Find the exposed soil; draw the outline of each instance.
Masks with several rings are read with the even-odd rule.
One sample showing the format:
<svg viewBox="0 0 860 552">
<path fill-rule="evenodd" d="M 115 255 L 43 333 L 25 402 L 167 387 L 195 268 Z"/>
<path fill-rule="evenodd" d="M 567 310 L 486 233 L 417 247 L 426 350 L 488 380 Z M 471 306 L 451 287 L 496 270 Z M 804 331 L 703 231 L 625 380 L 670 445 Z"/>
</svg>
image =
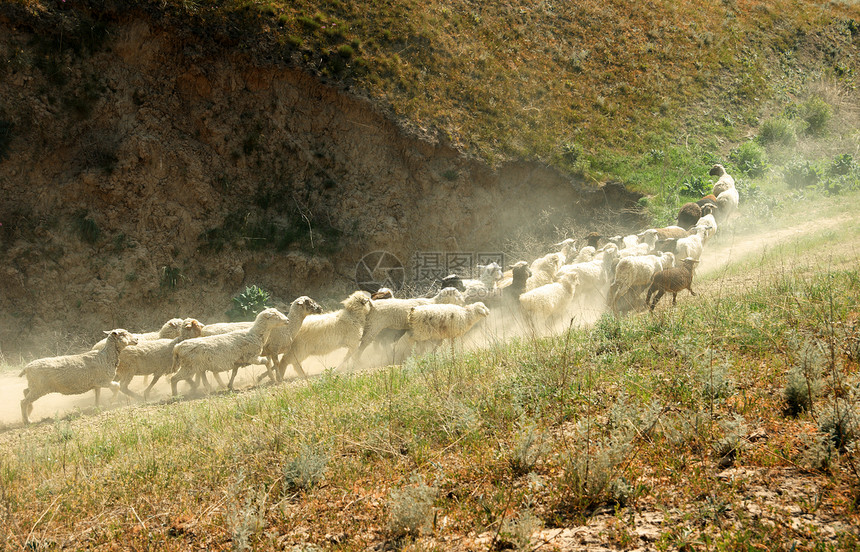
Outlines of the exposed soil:
<svg viewBox="0 0 860 552">
<path fill-rule="evenodd" d="M 81 15 L 73 10 L 41 19 L 10 5 L 0 11 L 0 57 L 15 61 L 0 67 L 0 118 L 12 129 L 0 180 L 0 347 L 7 359 L 73 352 L 96 341 L 102 330 L 120 327 L 142 332 L 180 314 L 209 322 L 223 319 L 232 297 L 251 284 L 259 285 L 283 302 L 305 293 L 319 299 L 342 296 L 354 283 L 355 264 L 366 252 L 387 250 L 405 262 L 418 251 L 470 252 L 497 251 L 513 234 L 524 231 L 540 237 L 559 224 L 634 226 L 639 220 L 636 195 L 618 185 L 588 186 L 539 163 L 519 162 L 492 167 L 464 155 L 431 130 L 401 125 L 355 92 L 339 89 L 284 63 L 257 60 L 183 29 L 164 28 L 143 14 L 117 16 L 105 22 L 104 41 L 92 50 L 63 47 Z"/>
</svg>

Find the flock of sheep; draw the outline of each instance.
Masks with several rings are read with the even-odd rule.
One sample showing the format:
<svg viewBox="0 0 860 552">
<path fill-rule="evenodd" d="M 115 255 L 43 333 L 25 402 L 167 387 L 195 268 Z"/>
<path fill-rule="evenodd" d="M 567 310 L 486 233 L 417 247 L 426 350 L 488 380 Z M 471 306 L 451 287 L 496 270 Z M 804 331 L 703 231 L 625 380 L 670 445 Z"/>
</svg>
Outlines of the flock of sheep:
<svg viewBox="0 0 860 552">
<path fill-rule="evenodd" d="M 240 368 L 259 363 L 267 368 L 258 380 L 283 381 L 288 365 L 305 378 L 302 362 L 313 356 L 322 356 L 344 348 L 348 352 L 337 368 L 359 363 L 367 348 L 372 345 L 392 355 L 386 358 L 398 363 L 418 349 L 464 338 L 483 319 L 513 321 L 532 333 L 574 319 L 585 303 L 598 304 L 600 312 L 609 309 L 616 313 L 654 307 L 665 293 L 673 293 L 673 305 L 678 292 L 691 289 L 693 273 L 705 245 L 718 229 L 737 210 L 739 198 L 733 178 L 718 164 L 709 173 L 719 178 L 711 195 L 681 207 L 677 225 L 607 239 L 596 233 L 589 234 L 579 251 L 573 238 L 557 244 L 559 250 L 530 262 L 517 262 L 505 273 L 497 263 L 479 267 L 479 279 L 465 279 L 453 274 L 441 280 L 437 294 L 427 297 L 397 298 L 385 287 L 373 293 L 358 290 L 344 300 L 340 310 L 325 313 L 318 303 L 305 295 L 291 302 L 287 315 L 272 307 L 261 311 L 252 322 L 202 324 L 194 318 L 168 320 L 157 332 L 134 334 L 120 328 L 104 333 L 108 336 L 85 353 L 39 359 L 29 363 L 20 374 L 28 379 L 21 406 L 23 423 L 28 424 L 34 401 L 48 393 L 79 394 L 94 390 L 97 406 L 101 387 L 139 399 L 147 400 L 154 384 L 169 373 L 172 393 L 178 395 L 178 382 L 185 381 L 195 390 L 201 381 L 211 391 L 207 371 L 223 386 L 218 373 L 230 371 L 230 390 Z M 135 375 L 153 378 L 142 396 L 128 388 Z"/>
</svg>

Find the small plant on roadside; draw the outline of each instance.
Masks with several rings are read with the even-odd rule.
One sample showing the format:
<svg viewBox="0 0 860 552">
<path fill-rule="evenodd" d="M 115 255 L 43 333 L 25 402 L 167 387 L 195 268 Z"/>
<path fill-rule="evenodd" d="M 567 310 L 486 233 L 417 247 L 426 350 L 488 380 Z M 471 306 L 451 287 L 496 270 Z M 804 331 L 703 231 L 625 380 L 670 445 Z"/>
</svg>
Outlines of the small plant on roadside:
<svg viewBox="0 0 860 552">
<path fill-rule="evenodd" d="M 818 96 L 813 96 L 804 103 L 801 108 L 801 115 L 807 126 L 806 132 L 814 136 L 819 136 L 824 134 L 833 113 L 833 109 L 828 103 Z"/>
<path fill-rule="evenodd" d="M 93 244 L 97 242 L 101 235 L 101 230 L 96 222 L 90 217 L 86 211 L 78 211 L 74 217 L 74 225 L 81 240 L 89 244 Z"/>
<path fill-rule="evenodd" d="M 245 290 L 232 298 L 232 306 L 226 313 L 228 317 L 231 321 L 249 321 L 254 319 L 257 314 L 269 306 L 270 298 L 270 294 L 266 291 L 256 285 L 252 285 L 245 288 Z"/>
<path fill-rule="evenodd" d="M 533 425 L 527 425 L 521 429 L 516 438 L 516 441 L 512 450 L 510 459 L 511 467 L 516 475 L 523 475 L 527 474 L 533 470 L 540 459 L 549 452 L 549 448 L 548 443 L 544 435 Z"/>
<path fill-rule="evenodd" d="M 820 342 L 814 339 L 804 338 L 794 338 L 795 345 L 793 353 L 794 361 L 789 371 L 785 388 L 783 392 L 784 404 L 783 412 L 786 416 L 795 417 L 803 412 L 812 410 L 814 401 L 822 386 L 821 375 L 825 360 L 824 351 Z"/>
<path fill-rule="evenodd" d="M 236 552 L 254 549 L 252 539 L 266 527 L 265 508 L 267 493 L 260 489 L 252 489 L 245 497 L 244 501 L 234 504 L 228 512 L 227 520 L 232 539 L 232 547 Z M 241 483 L 241 479 L 237 484 Z"/>
<path fill-rule="evenodd" d="M 496 541 L 495 549 L 498 550 L 510 549 L 515 550 L 530 550 L 531 538 L 533 534 L 541 529 L 542 525 L 542 521 L 530 510 L 527 509 L 520 512 L 515 519 L 507 519 L 503 522 Z"/>
<path fill-rule="evenodd" d="M 8 156 L 9 148 L 13 138 L 13 134 L 14 124 L 9 121 L 0 119 L 0 161 L 4 160 Z"/>
<path fill-rule="evenodd" d="M 322 451 L 315 447 L 303 445 L 299 453 L 287 462 L 283 470 L 283 478 L 285 489 L 293 491 L 311 489 L 322 481 L 326 472 L 329 457 Z"/>
<path fill-rule="evenodd" d="M 765 152 L 762 147 L 754 141 L 748 141 L 732 151 L 729 157 L 731 161 L 735 164 L 740 172 L 750 177 L 757 178 L 764 175 L 767 169 L 767 161 Z"/>
<path fill-rule="evenodd" d="M 717 364 L 708 369 L 701 370 L 700 379 L 701 388 L 703 397 L 709 401 L 715 401 L 724 400 L 734 394 L 735 390 L 735 383 L 729 374 L 728 367 L 724 364 Z"/>
<path fill-rule="evenodd" d="M 730 467 L 734 462 L 738 453 L 742 451 L 746 445 L 746 437 L 748 429 L 744 419 L 739 415 L 735 415 L 733 418 L 722 420 L 719 424 L 722 435 L 712 446 L 720 467 Z"/>
<path fill-rule="evenodd" d="M 819 183 L 821 175 L 818 169 L 807 160 L 794 160 L 789 163 L 783 168 L 782 172 L 785 182 L 789 187 L 797 189 L 813 186 Z"/>
<path fill-rule="evenodd" d="M 696 197 L 700 197 L 710 194 L 711 183 L 707 178 L 697 175 L 693 175 L 685 179 L 681 184 L 679 188 L 679 192 Z"/>
<path fill-rule="evenodd" d="M 803 436 L 803 442 L 804 446 L 797 459 L 797 463 L 802 467 L 812 471 L 827 472 L 830 468 L 833 461 L 836 456 L 836 450 L 833 445 L 832 441 L 827 434 L 819 433 L 813 436 Z"/>
<path fill-rule="evenodd" d="M 427 529 L 430 525 L 433 517 L 433 506 L 438 495 L 438 489 L 434 486 L 427 485 L 421 475 L 413 475 L 407 485 L 391 491 L 387 505 L 389 513 L 387 525 L 387 532 L 392 539 L 400 539 L 411 536 L 416 536 Z"/>
<path fill-rule="evenodd" d="M 761 144 L 766 146 L 773 144 L 785 146 L 790 146 L 796 142 L 796 137 L 793 123 L 789 119 L 782 117 L 777 117 L 766 120 L 762 125 L 759 131 L 758 139 Z"/>
<path fill-rule="evenodd" d="M 844 454 L 849 448 L 860 436 L 860 416 L 853 405 L 841 399 L 836 399 L 830 408 L 826 409 L 820 420 L 819 429 L 829 440 L 835 449 Z"/>
</svg>

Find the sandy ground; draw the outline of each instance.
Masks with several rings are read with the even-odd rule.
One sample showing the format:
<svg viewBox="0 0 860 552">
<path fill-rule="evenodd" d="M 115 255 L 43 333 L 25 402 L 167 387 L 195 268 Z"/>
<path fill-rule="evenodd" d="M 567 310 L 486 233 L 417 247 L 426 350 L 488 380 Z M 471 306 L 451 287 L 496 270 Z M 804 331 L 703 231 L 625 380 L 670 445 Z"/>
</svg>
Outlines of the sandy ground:
<svg viewBox="0 0 860 552">
<path fill-rule="evenodd" d="M 749 236 L 728 232 L 706 248 L 696 274 L 700 276 L 715 273 L 733 261 L 742 260 L 753 255 L 759 255 L 777 244 L 789 244 L 800 237 L 823 231 L 836 231 L 848 225 L 858 225 L 857 218 L 849 213 L 830 218 L 814 220 Z M 531 327 L 522 320 L 511 316 L 494 316 L 475 328 L 463 340 L 462 347 L 473 348 L 491 345 L 519 336 L 545 335 L 561 331 L 570 323 L 581 326 L 593 324 L 603 311 L 602 302 L 599 297 L 588 303 L 579 302 L 573 305 L 568 315 L 554 324 Z M 35 402 L 31 422 L 54 419 L 73 412 L 96 413 L 94 392 L 82 395 L 66 396 L 51 393 Z M 26 383 L 25 378 L 18 377 L 19 368 L 0 373 L 0 430 L 21 426 L 20 403 Z M 346 353 L 343 349 L 324 357 L 313 357 L 302 363 L 308 376 L 318 375 L 328 367 L 336 367 Z M 250 366 L 239 371 L 235 385 L 237 391 L 255 386 L 256 378 L 266 370 L 261 366 Z M 386 353 L 370 347 L 365 353 L 360 368 L 389 364 L 396 359 L 390 351 Z M 134 399 L 119 393 L 115 401 L 110 390 L 102 390 L 100 409 L 120 408 L 135 403 Z M 170 397 L 170 378 L 162 378 L 153 389 L 150 401 L 158 401 Z M 857 244 L 841 245 L 843 257 L 856 266 L 856 261 L 860 256 Z M 734 276 L 735 284 L 742 285 L 755 280 L 756 274 Z M 142 378 L 135 378 L 130 387 L 141 394 L 146 386 Z M 185 382 L 179 384 L 180 394 L 189 391 Z M 289 380 L 297 377 L 291 368 L 286 375 Z M 221 378 L 226 382 L 230 373 L 224 373 Z"/>
</svg>

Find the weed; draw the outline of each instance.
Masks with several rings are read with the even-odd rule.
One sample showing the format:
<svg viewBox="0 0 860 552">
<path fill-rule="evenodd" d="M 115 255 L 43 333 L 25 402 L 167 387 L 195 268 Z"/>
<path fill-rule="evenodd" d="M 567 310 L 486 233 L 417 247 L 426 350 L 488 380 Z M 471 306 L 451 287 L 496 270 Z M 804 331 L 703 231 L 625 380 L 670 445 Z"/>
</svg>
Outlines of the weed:
<svg viewBox="0 0 860 552">
<path fill-rule="evenodd" d="M 679 192 L 695 197 L 701 197 L 710 194 L 711 188 L 711 181 L 704 177 L 697 175 L 693 175 L 684 180 L 679 187 Z"/>
<path fill-rule="evenodd" d="M 719 465 L 724 468 L 731 466 L 734 462 L 738 453 L 742 451 L 746 445 L 746 437 L 748 430 L 744 419 L 740 415 L 736 415 L 732 418 L 720 421 L 719 426 L 722 432 L 722 436 L 712 445 L 715 454 L 719 461 Z"/>
<path fill-rule="evenodd" d="M 251 285 L 246 287 L 243 291 L 232 298 L 232 307 L 225 313 L 231 321 L 249 321 L 254 319 L 256 315 L 268 306 L 270 301 L 270 293 L 255 285 Z"/>
<path fill-rule="evenodd" d="M 832 117 L 833 111 L 832 107 L 821 98 L 817 96 L 813 96 L 804 103 L 801 108 L 801 116 L 806 123 L 806 132 L 814 136 L 820 136 L 824 134 Z"/>
<path fill-rule="evenodd" d="M 844 454 L 849 448 L 860 436 L 860 418 L 853 404 L 841 399 L 833 400 L 833 407 L 826 409 L 820 420 L 819 429 L 827 438 L 836 450 Z"/>
<path fill-rule="evenodd" d="M 783 392 L 784 406 L 783 411 L 786 416 L 796 417 L 803 412 L 812 410 L 815 397 L 820 393 L 821 385 L 821 370 L 824 362 L 823 353 L 818 343 L 811 340 L 805 340 L 795 353 L 796 359 L 789 371 L 785 388 Z"/>
<path fill-rule="evenodd" d="M 829 469 L 835 457 L 836 450 L 832 440 L 828 434 L 819 433 L 813 436 L 804 436 L 802 440 L 804 445 L 797 460 L 803 468 L 814 471 L 827 472 Z"/>
<path fill-rule="evenodd" d="M 543 456 L 550 452 L 549 444 L 544 435 L 531 423 L 522 427 L 517 436 L 510 458 L 511 467 L 515 475 L 525 475 L 532 471 Z"/>
<path fill-rule="evenodd" d="M 761 144 L 766 145 L 775 144 L 785 146 L 793 145 L 796 141 L 796 135 L 792 121 L 783 117 L 770 118 L 762 124 L 759 130 L 758 138 Z"/>
<path fill-rule="evenodd" d="M 245 497 L 243 502 L 233 505 L 228 514 L 227 524 L 230 529 L 233 550 L 244 552 L 253 548 L 252 541 L 266 526 L 265 509 L 267 494 L 263 489 L 256 489 L 252 488 Z M 239 494 L 242 476 L 233 490 L 234 496 Z"/>
<path fill-rule="evenodd" d="M 814 186 L 819 183 L 821 176 L 819 170 L 815 167 L 807 160 L 803 160 L 795 159 L 784 167 L 782 170 L 783 179 L 788 186 L 796 189 Z"/>
<path fill-rule="evenodd" d="M 426 485 L 422 475 L 413 475 L 407 485 L 391 491 L 388 503 L 388 512 L 387 533 L 394 539 L 399 539 L 409 536 L 416 536 L 427 529 L 430 525 L 433 517 L 433 506 L 439 492 L 436 487 Z"/>
<path fill-rule="evenodd" d="M 735 390 L 735 383 L 729 374 L 729 366 L 725 364 L 717 364 L 708 369 L 701 370 L 700 375 L 700 384 L 703 396 L 708 402 L 723 400 L 734 394 Z"/>
<path fill-rule="evenodd" d="M 832 161 L 828 169 L 828 174 L 832 176 L 847 176 L 853 171 L 857 169 L 857 165 L 854 162 L 852 154 L 843 154 L 835 157 Z"/>
<path fill-rule="evenodd" d="M 101 230 L 96 222 L 88 216 L 88 212 L 84 210 L 80 210 L 75 214 L 73 219 L 74 225 L 80 239 L 89 244 L 95 244 L 99 239 L 101 235 Z"/>
<path fill-rule="evenodd" d="M 735 164 L 740 172 L 751 177 L 760 177 L 764 175 L 767 169 L 767 161 L 765 151 L 755 141 L 747 141 L 732 151 L 729 157 L 731 161 Z"/>
<path fill-rule="evenodd" d="M 284 484 L 285 489 L 292 490 L 308 490 L 319 484 L 323 479 L 327 470 L 328 460 L 327 454 L 319 448 L 303 444 L 298 454 L 289 460 L 285 465 L 283 470 Z"/>
<path fill-rule="evenodd" d="M 507 549 L 520 550 L 530 550 L 531 536 L 536 532 L 540 530 L 542 526 L 542 521 L 530 509 L 526 509 L 519 512 L 516 518 L 510 519 L 505 519 L 498 534 L 494 550 L 503 550 Z"/>
<path fill-rule="evenodd" d="M 182 277 L 180 268 L 166 265 L 161 268 L 160 285 L 162 288 L 172 291 L 176 288 Z"/>
</svg>

